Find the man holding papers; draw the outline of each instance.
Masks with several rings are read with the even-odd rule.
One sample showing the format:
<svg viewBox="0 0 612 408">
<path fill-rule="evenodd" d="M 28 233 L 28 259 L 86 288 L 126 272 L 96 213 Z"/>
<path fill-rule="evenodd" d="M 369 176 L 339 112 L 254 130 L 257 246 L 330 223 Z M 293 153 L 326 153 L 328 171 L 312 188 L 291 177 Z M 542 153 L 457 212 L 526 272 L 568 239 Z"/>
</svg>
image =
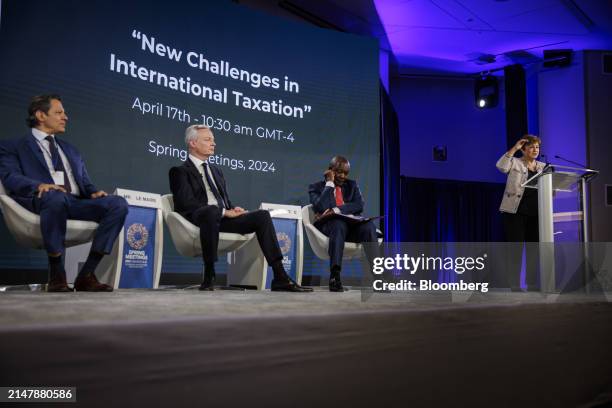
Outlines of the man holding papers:
<svg viewBox="0 0 612 408">
<path fill-rule="evenodd" d="M 317 216 L 316 227 L 329 237 L 330 275 L 329 290 L 333 292 L 344 292 L 340 277 L 344 247 L 346 241 L 358 243 L 367 242 L 377 242 L 377 234 L 375 225 L 371 220 L 352 217 L 344 217 L 340 215 L 358 216 L 362 213 L 364 205 L 363 199 L 356 181 L 347 178 L 350 170 L 350 162 L 344 157 L 335 155 L 330 162 L 329 167 L 324 173 L 324 180 L 314 183 L 309 186 L 310 201 Z M 369 261 L 371 258 L 370 254 L 366 253 Z"/>
</svg>

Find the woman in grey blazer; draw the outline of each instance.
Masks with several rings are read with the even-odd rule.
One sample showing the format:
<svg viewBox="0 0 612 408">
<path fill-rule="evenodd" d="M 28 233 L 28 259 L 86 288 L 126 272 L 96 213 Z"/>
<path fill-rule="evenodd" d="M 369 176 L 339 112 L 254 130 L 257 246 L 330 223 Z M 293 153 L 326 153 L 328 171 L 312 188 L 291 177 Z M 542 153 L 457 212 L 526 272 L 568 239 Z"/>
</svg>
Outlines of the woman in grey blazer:
<svg viewBox="0 0 612 408">
<path fill-rule="evenodd" d="M 527 242 L 526 251 L 526 282 L 528 290 L 537 290 L 538 244 L 539 238 L 537 190 L 533 188 L 526 188 L 521 185 L 544 168 L 545 163 L 536 160 L 539 154 L 541 139 L 533 135 L 526 135 L 498 160 L 496 166 L 499 170 L 507 175 L 507 181 L 500 209 L 507 242 L 516 242 L 521 244 L 509 245 L 510 251 L 508 270 L 508 280 L 512 291 L 521 291 L 520 280 L 523 247 L 523 243 Z M 513 156 L 520 150 L 522 154 L 519 158 Z"/>
</svg>

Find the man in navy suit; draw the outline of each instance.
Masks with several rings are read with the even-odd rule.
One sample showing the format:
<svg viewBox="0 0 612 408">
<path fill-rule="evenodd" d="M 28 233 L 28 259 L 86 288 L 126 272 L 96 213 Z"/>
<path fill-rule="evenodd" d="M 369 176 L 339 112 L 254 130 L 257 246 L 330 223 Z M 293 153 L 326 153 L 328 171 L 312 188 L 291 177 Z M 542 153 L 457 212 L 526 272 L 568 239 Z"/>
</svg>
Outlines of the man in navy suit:
<svg viewBox="0 0 612 408">
<path fill-rule="evenodd" d="M 48 254 L 50 275 L 47 292 L 71 292 L 71 288 L 67 286 L 62 257 L 65 251 L 66 224 L 68 219 L 94 221 L 99 223 L 88 258 L 75 280 L 74 289 L 78 291 L 112 291 L 112 287 L 98 282 L 94 272 L 103 256 L 111 251 L 113 244 L 123 225 L 128 209 L 126 201 L 122 197 L 111 196 L 95 187 L 89 178 L 83 159 L 76 148 L 56 136 L 64 132 L 68 118 L 58 95 L 40 95 L 33 98 L 29 106 L 27 122 L 32 131 L 24 137 L 3 143 L 0 147 L 0 175 L 3 184 L 9 195 L 22 206 L 40 215 L 40 224 L 44 245 Z"/>
<path fill-rule="evenodd" d="M 329 290 L 333 292 L 341 292 L 345 290 L 342 285 L 340 277 L 344 247 L 346 241 L 358 243 L 365 242 L 377 242 L 377 233 L 375 225 L 371 220 L 366 222 L 355 224 L 350 224 L 346 221 L 332 216 L 334 214 L 359 215 L 363 212 L 364 202 L 356 181 L 347 178 L 350 171 L 350 163 L 344 156 L 336 156 L 331 159 L 328 169 L 324 172 L 324 180 L 309 185 L 309 193 L 310 201 L 317 216 L 316 227 L 329 237 L 328 253 L 330 257 L 330 269 Z M 366 256 L 370 259 L 373 255 L 366 251 Z"/>
<path fill-rule="evenodd" d="M 282 255 L 276 236 L 276 232 L 268 211 L 260 210 L 249 212 L 242 208 L 232 205 L 227 192 L 226 183 L 221 170 L 207 161 L 214 154 L 216 145 L 214 135 L 208 127 L 201 125 L 192 125 L 185 130 L 185 142 L 189 152 L 189 157 L 183 165 L 171 168 L 169 172 L 169 180 L 174 202 L 175 210 L 200 229 L 200 239 L 204 264 L 204 278 L 199 290 L 214 290 L 215 273 L 214 264 L 217 260 L 217 251 L 220 231 L 243 234 L 255 232 L 263 253 L 274 274 L 271 289 L 275 291 L 306 292 L 313 289 L 299 286 L 286 273 L 282 264 Z"/>
</svg>

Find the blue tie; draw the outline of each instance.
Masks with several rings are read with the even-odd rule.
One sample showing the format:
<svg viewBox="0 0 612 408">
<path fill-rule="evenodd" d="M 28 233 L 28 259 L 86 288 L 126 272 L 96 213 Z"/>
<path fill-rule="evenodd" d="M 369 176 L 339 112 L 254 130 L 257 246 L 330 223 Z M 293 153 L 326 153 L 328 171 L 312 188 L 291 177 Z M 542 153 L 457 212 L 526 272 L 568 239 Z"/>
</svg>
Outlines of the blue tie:
<svg viewBox="0 0 612 408">
<path fill-rule="evenodd" d="M 57 147 L 54 137 L 50 136 L 44 137 L 49 143 L 49 150 L 51 155 L 51 159 L 55 172 L 60 171 L 64 173 L 64 184 L 63 186 L 69 194 L 71 191 L 70 183 L 68 180 L 67 172 L 66 172 Z"/>
<path fill-rule="evenodd" d="M 208 167 L 208 163 L 205 162 L 201 165 L 203 165 L 205 178 L 213 194 L 217 200 L 218 201 L 218 205 L 223 207 L 224 209 L 225 207 L 225 203 L 221 195 L 212 180 L 209 174 Z"/>
</svg>

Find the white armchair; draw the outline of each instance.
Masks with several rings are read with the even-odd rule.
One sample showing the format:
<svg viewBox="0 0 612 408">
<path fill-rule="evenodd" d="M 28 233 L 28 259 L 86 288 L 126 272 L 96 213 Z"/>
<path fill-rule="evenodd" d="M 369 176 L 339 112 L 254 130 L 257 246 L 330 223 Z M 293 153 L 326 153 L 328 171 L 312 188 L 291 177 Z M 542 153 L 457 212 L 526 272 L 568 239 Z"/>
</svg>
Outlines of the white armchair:
<svg viewBox="0 0 612 408">
<path fill-rule="evenodd" d="M 162 211 L 164 220 L 168 227 L 173 242 L 177 250 L 181 255 L 189 257 L 198 257 L 202 256 L 202 250 L 200 241 L 199 228 L 190 222 L 177 212 L 174 211 L 173 194 L 167 194 L 162 196 Z M 236 250 L 253 238 L 254 234 L 243 235 L 241 234 L 221 232 L 219 235 L 219 242 L 218 253 L 223 254 Z"/>
<path fill-rule="evenodd" d="M 220 232 L 219 239 L 218 254 L 228 254 L 228 284 L 255 287 L 260 290 L 264 289 L 266 280 L 267 264 L 254 233 L 248 234 L 243 234 Z M 168 228 L 173 242 L 177 250 L 181 255 L 189 257 L 202 257 L 202 250 L 200 240 L 199 228 L 174 211 L 173 194 L 162 195 L 162 211 L 164 220 Z"/>
<path fill-rule="evenodd" d="M 40 216 L 31 212 L 20 205 L 10 197 L 7 194 L 1 182 L 0 183 L 0 209 L 3 215 L 7 227 L 19 244 L 28 247 L 36 249 L 44 249 L 42 235 L 40 228 Z M 93 240 L 94 234 L 99 224 L 92 221 L 68 220 L 67 225 L 65 247 L 70 247 L 82 244 Z"/>
<path fill-rule="evenodd" d="M 324 260 L 329 259 L 328 250 L 329 242 L 329 238 L 314 226 L 314 211 L 312 205 L 308 205 L 302 208 L 302 220 L 311 248 L 317 257 Z M 343 260 L 348 260 L 360 258 L 364 255 L 361 244 L 349 242 L 346 241 L 343 254 Z M 383 242 L 382 238 L 379 238 L 379 243 Z"/>
</svg>

